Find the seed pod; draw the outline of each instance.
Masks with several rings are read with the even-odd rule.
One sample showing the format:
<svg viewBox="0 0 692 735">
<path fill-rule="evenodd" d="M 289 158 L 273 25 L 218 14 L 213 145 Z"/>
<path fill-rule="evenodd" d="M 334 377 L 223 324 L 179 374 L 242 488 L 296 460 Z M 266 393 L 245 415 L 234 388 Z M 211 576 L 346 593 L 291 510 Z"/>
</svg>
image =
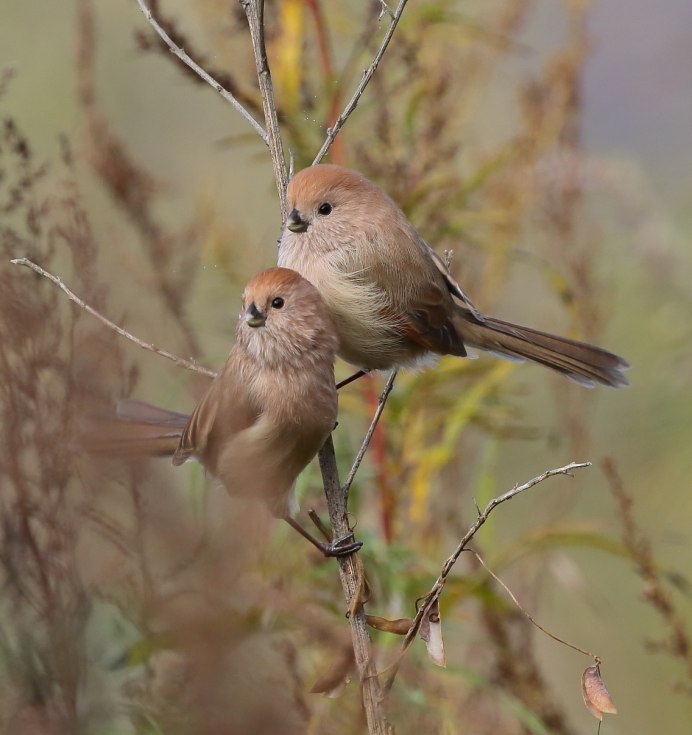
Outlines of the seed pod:
<svg viewBox="0 0 692 735">
<path fill-rule="evenodd" d="M 582 694 L 585 705 L 592 715 L 600 721 L 602 721 L 604 713 L 609 714 L 617 714 L 617 709 L 612 700 L 604 683 L 600 673 L 600 665 L 598 664 L 589 667 L 585 670 L 582 676 Z"/>
<path fill-rule="evenodd" d="M 422 621 L 419 631 L 419 635 L 426 643 L 428 655 L 435 664 L 441 667 L 446 667 L 446 658 L 442 634 L 441 620 L 439 610 L 439 603 L 437 600 Z"/>
</svg>

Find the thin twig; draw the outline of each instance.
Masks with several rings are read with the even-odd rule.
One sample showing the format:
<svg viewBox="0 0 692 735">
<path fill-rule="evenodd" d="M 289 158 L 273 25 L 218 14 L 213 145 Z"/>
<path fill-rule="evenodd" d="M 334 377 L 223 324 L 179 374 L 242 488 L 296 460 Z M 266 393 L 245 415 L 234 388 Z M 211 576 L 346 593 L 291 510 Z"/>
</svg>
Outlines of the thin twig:
<svg viewBox="0 0 692 735">
<path fill-rule="evenodd" d="M 328 129 L 325 141 L 313 161 L 313 165 L 319 163 L 325 156 L 345 122 L 355 109 L 364 91 L 375 72 L 390 42 L 408 0 L 399 0 L 397 7 L 391 17 L 391 22 L 375 55 L 370 65 L 364 72 L 361 80 L 351 98 L 337 118 L 333 126 Z"/>
<path fill-rule="evenodd" d="M 479 562 L 493 579 L 505 590 L 516 606 L 532 624 L 552 639 L 576 651 L 592 658 L 599 664 L 601 658 L 584 649 L 561 638 L 539 624 L 525 608 L 520 603 L 510 588 L 488 567 L 483 559 L 475 550 L 466 548 L 465 551 L 472 553 Z"/>
<path fill-rule="evenodd" d="M 211 86 L 245 118 L 266 144 L 271 145 L 267 133 L 244 106 L 227 90 L 192 59 L 177 45 L 173 41 L 163 28 L 157 22 L 152 13 L 143 0 L 136 0 L 137 4 L 151 26 L 169 48 L 171 52 L 175 55 L 201 78 Z"/>
<path fill-rule="evenodd" d="M 422 621 L 438 600 L 445 585 L 448 576 L 456 562 L 471 540 L 486 521 L 491 513 L 496 507 L 549 478 L 556 475 L 571 475 L 572 470 L 591 466 L 591 462 L 573 462 L 563 467 L 549 470 L 521 485 L 516 485 L 509 491 L 491 500 L 461 540 L 452 555 L 446 560 L 442 566 L 440 574 L 430 591 L 424 598 L 425 602 L 421 605 L 405 638 L 400 652 L 396 661 L 391 667 L 391 671 L 384 686 L 385 692 L 391 688 L 404 655 L 417 635 Z"/>
<path fill-rule="evenodd" d="M 279 125 L 265 43 L 263 18 L 264 6 L 264 0 L 239 0 L 245 12 L 248 22 L 253 48 L 261 97 L 267 130 L 267 136 L 266 141 L 270 149 L 281 210 L 281 219 L 283 223 L 288 213 L 286 194 L 288 178 Z"/>
<path fill-rule="evenodd" d="M 333 540 L 333 536 L 331 532 L 322 521 L 317 512 L 313 509 L 309 509 L 307 512 L 309 517 L 328 543 L 331 543 Z"/>
<path fill-rule="evenodd" d="M 177 356 L 150 343 L 145 342 L 108 319 L 86 303 L 69 289 L 60 278 L 50 273 L 27 258 L 19 258 L 9 261 L 13 264 L 27 267 L 49 280 L 64 292 L 70 300 L 103 323 L 107 327 L 136 344 L 140 347 L 155 353 L 170 360 L 180 367 L 214 378 L 216 373 L 209 369 L 201 366 L 192 361 Z"/>
<path fill-rule="evenodd" d="M 386 402 L 394 384 L 398 370 L 393 370 L 390 374 L 383 391 L 379 398 L 377 407 L 360 448 L 355 458 L 351 469 L 342 490 L 346 497 L 348 497 L 349 490 L 366 452 L 385 406 Z"/>
</svg>

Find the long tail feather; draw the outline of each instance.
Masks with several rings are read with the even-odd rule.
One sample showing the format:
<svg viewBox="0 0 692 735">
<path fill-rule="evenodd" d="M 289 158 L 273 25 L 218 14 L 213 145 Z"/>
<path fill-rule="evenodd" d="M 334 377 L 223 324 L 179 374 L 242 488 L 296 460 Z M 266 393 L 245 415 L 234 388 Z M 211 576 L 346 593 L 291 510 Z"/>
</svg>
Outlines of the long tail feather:
<svg viewBox="0 0 692 735">
<path fill-rule="evenodd" d="M 84 422 L 81 433 L 82 446 L 89 452 L 106 456 L 130 458 L 141 457 L 172 456 L 175 452 L 189 417 L 185 414 L 169 411 L 138 401 L 128 400 L 119 402 L 116 415 L 106 416 L 90 416 Z"/>
<path fill-rule="evenodd" d="M 613 387 L 619 387 L 629 384 L 624 372 L 629 366 L 624 359 L 597 346 L 514 324 L 490 317 L 485 317 L 479 321 L 460 308 L 455 320 L 455 325 L 465 344 L 512 359 L 529 360 L 555 370 L 583 385 L 592 386 L 598 383 Z"/>
</svg>

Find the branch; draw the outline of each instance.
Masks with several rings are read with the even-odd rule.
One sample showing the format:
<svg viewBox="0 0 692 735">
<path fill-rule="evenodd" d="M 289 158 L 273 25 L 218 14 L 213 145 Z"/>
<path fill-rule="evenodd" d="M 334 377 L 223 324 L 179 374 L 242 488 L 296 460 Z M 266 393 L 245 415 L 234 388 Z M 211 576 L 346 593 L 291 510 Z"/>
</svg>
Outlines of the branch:
<svg viewBox="0 0 692 735">
<path fill-rule="evenodd" d="M 137 4 L 149 23 L 174 55 L 175 55 L 201 78 L 211 86 L 245 118 L 266 144 L 271 145 L 267 133 L 244 106 L 227 90 L 192 59 L 180 47 L 176 45 L 164 29 L 160 26 L 143 0 L 136 0 Z"/>
<path fill-rule="evenodd" d="M 179 28 L 176 20 L 172 17 L 168 17 L 161 11 L 159 0 L 148 0 L 151 12 L 157 19 L 158 23 L 168 35 L 175 45 L 186 50 L 187 54 L 212 77 L 230 92 L 236 99 L 241 104 L 255 117 L 262 112 L 261 101 L 257 95 L 253 96 L 255 90 L 244 90 L 229 71 L 215 68 L 210 58 L 194 46 L 189 36 L 185 35 Z M 170 47 L 159 37 L 154 38 L 144 31 L 138 31 L 134 34 L 139 46 L 144 51 L 152 51 L 170 53 Z M 205 84 L 205 80 L 198 75 L 194 70 L 185 64 L 181 64 L 179 69 L 197 84 Z"/>
<path fill-rule="evenodd" d="M 384 389 L 379 399 L 377 407 L 370 425 L 367 431 L 342 490 L 347 500 L 350 488 L 368 447 L 385 406 L 386 402 L 391 391 L 398 371 L 394 369 L 390 374 Z"/>
<path fill-rule="evenodd" d="M 334 140 L 348 118 L 355 109 L 364 91 L 374 74 L 390 42 L 408 0 L 399 0 L 397 7 L 391 17 L 391 22 L 379 47 L 370 65 L 364 72 L 361 80 L 351 98 L 337 118 L 333 126 L 327 129 L 327 135 L 323 144 L 313 161 L 313 165 L 319 163 L 324 157 L 330 148 Z"/>
<path fill-rule="evenodd" d="M 282 224 L 288 213 L 286 194 L 288 178 L 276 107 L 270 70 L 267 57 L 264 35 L 263 13 L 264 9 L 264 0 L 240 0 L 248 21 L 255 59 L 259 86 L 267 130 L 267 143 L 271 152 L 271 156 L 280 203 Z"/>
<path fill-rule="evenodd" d="M 28 267 L 40 275 L 48 279 L 64 292 L 70 300 L 100 321 L 106 326 L 144 349 L 151 351 L 170 360 L 180 367 L 214 378 L 216 373 L 210 369 L 200 366 L 194 362 L 177 356 L 150 343 L 145 342 L 108 319 L 86 303 L 70 290 L 60 278 L 46 271 L 35 263 L 25 258 L 10 259 L 11 264 Z"/>
<path fill-rule="evenodd" d="M 338 559 L 340 578 L 350 613 L 349 618 L 353 648 L 362 688 L 362 695 L 369 735 L 387 735 L 392 731 L 385 719 L 382 704 L 383 693 L 377 674 L 362 598 L 364 582 L 364 570 L 358 552 Z M 323 481 L 334 538 L 339 538 L 352 533 L 348 521 L 347 496 L 340 487 L 333 443 L 331 435 L 319 453 L 319 463 Z"/>
<path fill-rule="evenodd" d="M 425 602 L 419 609 L 407 633 L 398 657 L 384 686 L 386 692 L 390 689 L 396 676 L 399 667 L 406 652 L 415 638 L 422 622 L 432 608 L 437 602 L 445 585 L 448 576 L 459 557 L 464 551 L 471 540 L 486 521 L 491 513 L 496 507 L 549 478 L 556 475 L 571 475 L 572 470 L 591 466 L 591 462 L 577 463 L 573 462 L 563 467 L 549 470 L 521 485 L 515 485 L 512 489 L 490 501 L 484 510 L 480 512 L 475 522 L 466 533 L 451 556 L 446 560 L 442 566 L 440 574 L 430 591 L 425 597 Z"/>
</svg>

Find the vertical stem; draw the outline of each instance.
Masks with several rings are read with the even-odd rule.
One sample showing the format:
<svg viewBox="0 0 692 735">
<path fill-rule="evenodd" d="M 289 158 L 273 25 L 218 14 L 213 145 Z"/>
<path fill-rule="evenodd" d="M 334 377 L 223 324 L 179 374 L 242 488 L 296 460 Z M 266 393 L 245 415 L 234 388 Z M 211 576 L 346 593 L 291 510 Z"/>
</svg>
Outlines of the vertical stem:
<svg viewBox="0 0 692 735">
<path fill-rule="evenodd" d="M 263 15 L 264 9 L 264 0 L 240 0 L 248 21 L 256 65 L 259 86 L 262 102 L 269 145 L 281 209 L 282 223 L 288 215 L 286 193 L 288 177 L 274 96 L 272 81 L 268 62 L 264 37 Z"/>
<path fill-rule="evenodd" d="M 338 559 L 340 577 L 347 603 L 351 612 L 349 620 L 355 659 L 362 687 L 362 696 L 369 735 L 390 735 L 394 731 L 385 719 L 382 704 L 383 695 L 372 653 L 372 647 L 363 605 L 360 600 L 364 579 L 362 563 L 359 556 L 355 553 Z M 348 522 L 347 497 L 340 485 L 332 438 L 330 436 L 319 453 L 319 462 L 328 503 L 329 516 L 335 538 L 348 534 L 350 530 Z"/>
<path fill-rule="evenodd" d="M 340 579 L 350 613 L 349 619 L 355 658 L 361 682 L 362 699 L 366 717 L 369 735 L 393 735 L 393 729 L 385 720 L 382 704 L 382 692 L 372 652 L 372 647 L 361 597 L 364 583 L 364 573 L 360 557 L 356 553 L 338 559 Z M 263 16 L 264 0 L 240 0 L 248 21 L 255 59 L 269 145 L 281 207 L 282 222 L 288 215 L 286 193 L 288 180 L 271 78 L 264 40 Z M 347 506 L 348 491 L 340 485 L 331 435 L 319 453 L 319 460 L 334 538 L 350 533 Z"/>
</svg>

